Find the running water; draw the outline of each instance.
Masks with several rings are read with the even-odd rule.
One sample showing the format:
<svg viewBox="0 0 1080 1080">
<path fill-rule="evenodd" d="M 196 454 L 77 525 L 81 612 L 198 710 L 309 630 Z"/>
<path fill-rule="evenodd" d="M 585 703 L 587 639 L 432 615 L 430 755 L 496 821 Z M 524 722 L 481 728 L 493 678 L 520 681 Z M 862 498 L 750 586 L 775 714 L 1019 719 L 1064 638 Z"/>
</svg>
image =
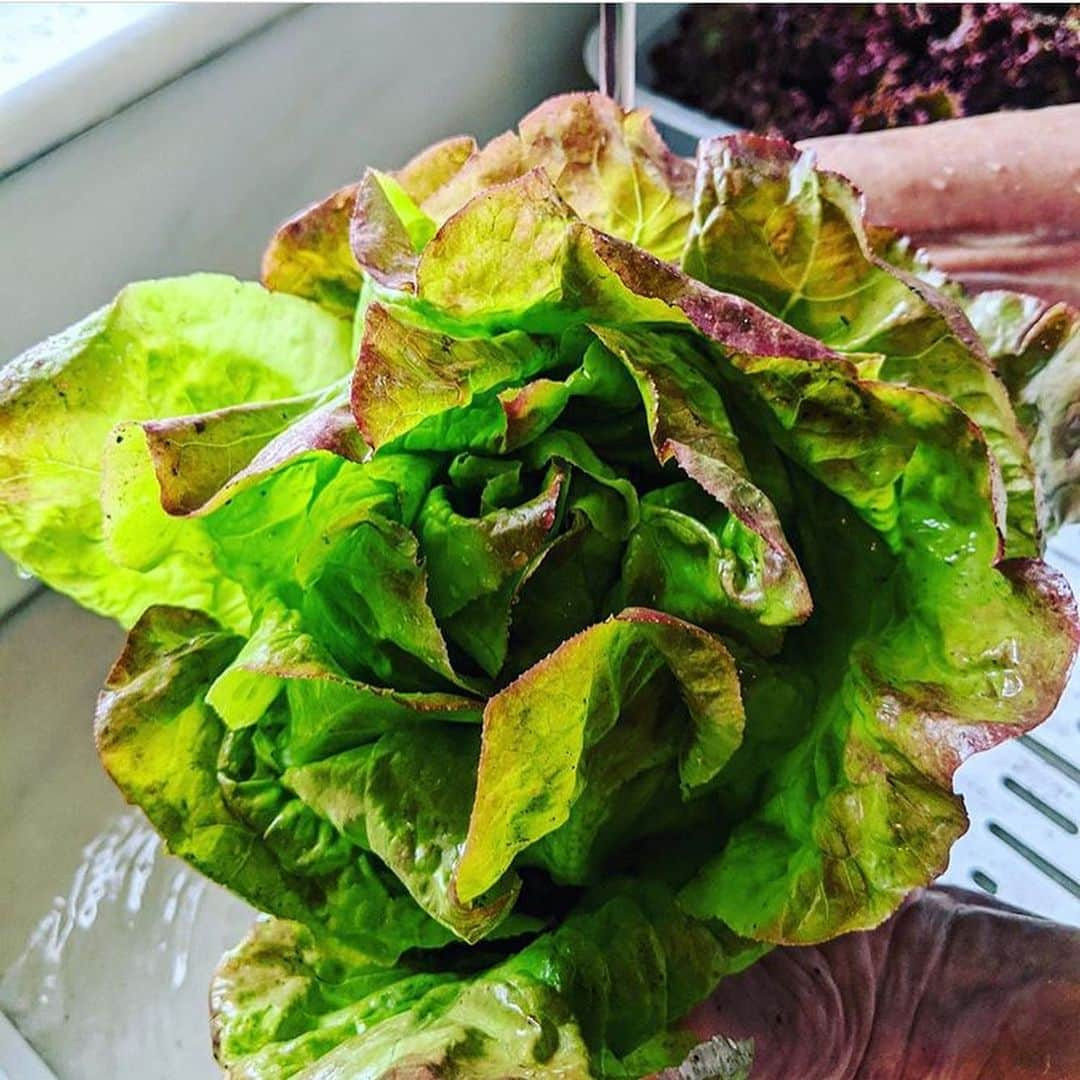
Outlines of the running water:
<svg viewBox="0 0 1080 1080">
<path fill-rule="evenodd" d="M 22 953 L 0 980 L 0 1006 L 55 1072 L 66 1080 L 137 1077 L 141 1080 L 195 1080 L 220 1076 L 210 1057 L 207 1000 L 209 978 L 221 953 L 240 939 L 251 922 L 253 911 L 162 851 L 160 840 L 141 815 L 130 811 L 114 819 L 102 833 L 84 847 L 82 860 L 71 878 L 66 896 L 59 896 L 31 934 Z"/>
</svg>

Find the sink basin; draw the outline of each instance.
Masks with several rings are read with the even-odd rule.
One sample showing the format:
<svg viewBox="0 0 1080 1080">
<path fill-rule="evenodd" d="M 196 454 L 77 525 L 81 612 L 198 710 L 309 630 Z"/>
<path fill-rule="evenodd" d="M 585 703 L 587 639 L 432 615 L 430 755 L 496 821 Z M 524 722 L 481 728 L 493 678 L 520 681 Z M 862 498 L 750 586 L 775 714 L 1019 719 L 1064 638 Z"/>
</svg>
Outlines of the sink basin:
<svg viewBox="0 0 1080 1080">
<path fill-rule="evenodd" d="M 0 623 L 0 686 L 4 687 L 3 726 L 7 747 L 0 759 L 0 788 L 4 793 L 3 825 L 0 831 L 0 888 L 4 910 L 0 936 L 0 1006 L 56 1076 L 66 1080 L 139 1077 L 143 1080 L 200 1080 L 221 1076 L 211 1057 L 207 1017 L 207 991 L 210 975 L 223 950 L 238 941 L 255 915 L 250 908 L 166 854 L 140 812 L 129 809 L 97 761 L 91 733 L 95 696 L 123 641 L 122 630 L 57 595 L 40 591 Z M 0 1078 L 11 1068 L 0 1037 Z M 23 1071 L 11 1071 L 12 1080 L 23 1080 Z"/>
</svg>

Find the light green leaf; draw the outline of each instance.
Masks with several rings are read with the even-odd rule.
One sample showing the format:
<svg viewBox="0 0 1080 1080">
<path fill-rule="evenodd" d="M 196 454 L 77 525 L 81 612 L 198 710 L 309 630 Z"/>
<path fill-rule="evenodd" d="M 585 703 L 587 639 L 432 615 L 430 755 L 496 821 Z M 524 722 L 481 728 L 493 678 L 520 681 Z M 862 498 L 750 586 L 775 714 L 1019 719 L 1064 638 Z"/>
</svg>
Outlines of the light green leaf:
<svg viewBox="0 0 1080 1080">
<path fill-rule="evenodd" d="M 694 221 L 682 266 L 692 275 L 716 288 L 743 295 L 841 354 L 881 354 L 875 377 L 897 384 L 919 386 L 948 397 L 981 427 L 1001 469 L 1007 496 L 1007 553 L 1013 556 L 1035 555 L 1039 548 L 1032 467 L 1025 442 L 1005 392 L 978 339 L 956 305 L 919 278 L 888 264 L 875 254 L 865 226 L 861 195 L 848 181 L 834 173 L 816 170 L 814 153 L 755 136 L 737 136 L 704 142 L 700 148 Z"/>
<path fill-rule="evenodd" d="M 686 793 L 709 781 L 729 758 L 741 738 L 743 713 L 734 665 L 721 641 L 690 625 L 652 610 L 633 609 L 577 635 L 488 701 L 484 714 L 483 749 L 469 833 L 456 877 L 457 896 L 466 901 L 483 894 L 509 866 L 517 853 L 565 823 L 579 794 L 579 768 L 583 755 L 618 724 L 624 706 L 655 679 L 674 679 L 688 713 L 679 748 L 679 771 Z"/>
<path fill-rule="evenodd" d="M 0 374 L 0 542 L 19 564 L 92 609 L 130 624 L 151 603 L 189 604 L 242 626 L 244 618 L 242 594 L 208 561 L 205 545 L 180 546 L 143 571 L 116 562 L 108 549 L 101 506 L 102 464 L 107 445 L 126 435 L 112 431 L 117 424 L 211 411 L 261 399 L 288 398 L 323 388 L 349 370 L 349 327 L 311 304 L 221 276 L 197 275 L 129 286 L 110 305 L 13 361 Z M 163 513 L 151 513 L 144 527 L 149 534 L 160 526 Z M 137 485 L 139 498 L 153 497 L 144 482 Z"/>
<path fill-rule="evenodd" d="M 448 941 L 449 933 L 429 918 L 369 855 L 339 837 L 302 804 L 289 799 L 276 783 L 254 777 L 256 791 L 222 788 L 218 775 L 220 755 L 228 762 L 244 757 L 234 738 L 223 742 L 224 729 L 205 701 L 206 689 L 235 656 L 241 640 L 223 632 L 204 615 L 182 609 L 155 607 L 137 622 L 99 700 L 96 723 L 97 746 L 104 765 L 125 796 L 145 810 L 171 851 L 262 910 L 320 928 L 344 938 L 374 960 L 392 963 L 405 948 L 438 946 Z"/>
<path fill-rule="evenodd" d="M 1075 432 L 1080 408 L 1080 313 L 1064 303 L 1049 305 L 1035 298 L 1012 293 L 990 292 L 962 300 L 966 312 L 983 340 L 1009 392 L 1021 424 L 1030 442 L 1031 454 L 1038 474 L 1044 526 L 1050 533 L 1080 518 L 1080 453 Z"/>
</svg>

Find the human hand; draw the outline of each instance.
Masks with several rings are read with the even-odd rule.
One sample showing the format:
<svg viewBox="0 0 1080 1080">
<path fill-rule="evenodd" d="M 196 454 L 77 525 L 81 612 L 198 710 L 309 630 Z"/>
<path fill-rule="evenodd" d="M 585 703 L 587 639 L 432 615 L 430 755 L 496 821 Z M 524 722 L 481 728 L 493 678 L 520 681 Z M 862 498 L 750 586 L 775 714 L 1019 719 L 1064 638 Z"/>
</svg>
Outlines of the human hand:
<svg viewBox="0 0 1080 1080">
<path fill-rule="evenodd" d="M 816 947 L 778 948 L 739 975 L 724 980 L 712 997 L 689 1015 L 686 1024 L 704 1040 L 717 1033 L 756 1043 L 751 1080 L 1016 1080 L 1080 1077 L 1080 931 L 1028 915 L 981 895 L 946 886 L 916 891 L 886 923 L 872 931 L 850 934 Z"/>
<path fill-rule="evenodd" d="M 922 126 L 812 139 L 800 145 L 815 149 L 822 165 L 850 177 L 867 196 L 870 221 L 902 231 L 928 250 L 933 264 L 973 290 L 1008 289 L 1080 305 L 1080 103 L 1031 111 L 1003 112 Z"/>
</svg>

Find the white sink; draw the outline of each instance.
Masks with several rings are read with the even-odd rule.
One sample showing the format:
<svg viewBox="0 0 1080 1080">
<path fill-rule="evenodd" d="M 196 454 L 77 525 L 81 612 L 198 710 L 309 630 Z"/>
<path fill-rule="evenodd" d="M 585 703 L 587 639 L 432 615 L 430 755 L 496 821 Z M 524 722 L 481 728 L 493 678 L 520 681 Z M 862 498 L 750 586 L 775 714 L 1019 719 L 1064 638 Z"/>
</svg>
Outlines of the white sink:
<svg viewBox="0 0 1080 1080">
<path fill-rule="evenodd" d="M 97 760 L 91 735 L 95 696 L 123 641 L 120 629 L 52 593 L 40 593 L 0 624 L 0 727 L 6 740 L 0 770 L 4 809 L 0 840 L 0 972 L 0 1006 L 62 1080 L 138 1077 L 142 1080 L 199 1080 L 220 1075 L 211 1058 L 207 1013 L 207 990 L 211 972 L 223 950 L 238 941 L 253 917 L 252 910 L 162 852 L 159 841 L 138 811 L 129 810 Z"/>
</svg>

